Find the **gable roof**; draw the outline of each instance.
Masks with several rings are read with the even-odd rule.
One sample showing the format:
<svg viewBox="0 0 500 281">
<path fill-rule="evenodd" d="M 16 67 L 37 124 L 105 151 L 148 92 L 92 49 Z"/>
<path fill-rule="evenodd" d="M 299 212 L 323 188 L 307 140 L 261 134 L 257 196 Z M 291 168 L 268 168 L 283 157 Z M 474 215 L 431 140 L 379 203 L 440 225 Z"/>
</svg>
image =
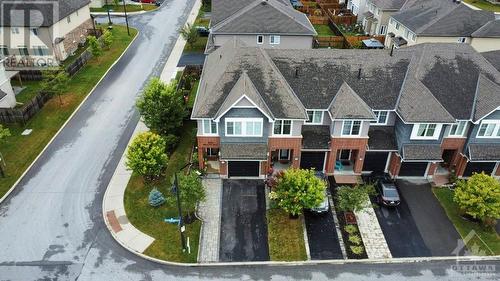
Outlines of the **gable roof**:
<svg viewBox="0 0 500 281">
<path fill-rule="evenodd" d="M 354 91 L 346 82 L 344 82 L 335 96 L 330 106 L 329 111 L 333 119 L 375 119 L 375 115 L 370 108 Z"/>
<path fill-rule="evenodd" d="M 488 22 L 495 19 L 494 12 L 479 10 L 474 10 L 461 3 L 457 4 L 450 0 L 421 0 L 414 1 L 405 6 L 401 11 L 392 16 L 394 19 L 418 35 L 431 36 L 455 36 L 468 37 L 477 30 Z"/>
<path fill-rule="evenodd" d="M 500 38 L 500 19 L 495 19 L 497 20 L 492 20 L 490 21 L 474 32 L 472 33 L 472 37 L 479 38 Z"/>
<path fill-rule="evenodd" d="M 371 2 L 378 8 L 384 10 L 399 10 L 404 5 L 407 0 L 372 0 L 369 2 Z"/>
<path fill-rule="evenodd" d="M 241 1 L 237 0 L 235 8 L 228 12 L 224 18 L 221 16 L 212 21 L 211 32 L 214 34 L 269 34 L 269 33 L 278 34 L 317 35 L 316 31 L 309 21 L 306 15 L 300 12 L 278 0 L 263 0 L 245 1 L 246 5 L 241 5 Z M 215 11 L 219 5 L 213 8 Z"/>
<path fill-rule="evenodd" d="M 474 122 L 478 121 L 489 114 L 500 106 L 500 85 L 493 82 L 483 75 L 481 74 L 478 79 L 476 95 L 474 106 L 474 110 L 472 118 Z"/>
<path fill-rule="evenodd" d="M 53 1 L 29 1 L 25 2 L 21 1 L 12 1 L 0 0 L 0 9 L 1 17 L 0 26 L 30 27 L 50 27 L 55 23 L 63 19 L 77 10 L 89 4 L 91 0 L 75 0 Z M 38 12 L 31 12 L 30 15 L 29 21 L 25 21 L 24 17 L 12 16 L 11 11 L 14 10 L 23 10 L 40 11 Z"/>
<path fill-rule="evenodd" d="M 500 71 L 500 50 L 495 50 L 497 51 L 493 51 L 485 52 L 481 53 L 482 56 L 499 71 Z"/>
</svg>

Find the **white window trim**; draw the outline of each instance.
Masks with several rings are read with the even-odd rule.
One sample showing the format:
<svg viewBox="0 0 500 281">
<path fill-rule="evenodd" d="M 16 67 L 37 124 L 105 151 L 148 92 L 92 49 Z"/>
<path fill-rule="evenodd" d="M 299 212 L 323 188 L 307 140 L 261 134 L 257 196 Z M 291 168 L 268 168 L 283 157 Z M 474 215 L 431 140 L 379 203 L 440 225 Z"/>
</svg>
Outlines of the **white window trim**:
<svg viewBox="0 0 500 281">
<path fill-rule="evenodd" d="M 361 136 L 361 134 L 363 130 L 363 121 L 361 120 L 343 120 L 342 123 L 341 132 L 341 136 L 344 137 L 357 137 Z M 351 134 L 344 134 L 344 128 L 345 122 L 352 122 L 351 128 L 350 130 Z M 352 134 L 353 127 L 354 122 L 360 122 L 359 132 L 356 135 Z"/>
<path fill-rule="evenodd" d="M 269 44 L 272 45 L 279 45 L 280 43 L 280 35 L 270 35 L 269 38 Z M 273 41 L 274 38 L 274 43 Z"/>
<path fill-rule="evenodd" d="M 226 118 L 225 121 L 225 136 L 230 137 L 262 137 L 263 135 L 263 118 Z M 260 135 L 247 135 L 246 132 L 246 128 L 247 122 L 259 122 L 260 124 Z M 241 122 L 241 134 L 228 134 L 227 131 L 227 126 L 229 122 Z"/>
<path fill-rule="evenodd" d="M 277 136 L 290 136 L 292 135 L 293 127 L 293 120 L 282 119 L 278 119 L 273 123 L 272 130 L 272 135 Z M 290 121 L 290 133 L 286 134 L 283 133 L 283 130 L 284 126 L 282 125 L 281 129 L 281 133 L 278 134 L 274 133 L 274 127 L 276 124 L 276 122 L 281 122 L 283 121 Z"/>
<path fill-rule="evenodd" d="M 428 123 L 415 123 L 417 124 L 413 124 L 413 126 L 410 139 L 413 140 L 438 140 L 440 136 L 443 125 L 444 124 Z M 431 124 L 435 124 L 436 126 L 433 136 L 423 136 L 425 137 L 419 136 L 417 135 L 419 126 L 422 125 L 429 125 Z"/>
<path fill-rule="evenodd" d="M 290 160 L 290 149 L 279 149 L 278 154 L 278 160 Z M 288 151 L 287 158 L 281 158 L 281 151 L 285 151 L 284 150 Z"/>
<path fill-rule="evenodd" d="M 370 125 L 376 126 L 380 126 L 387 125 L 389 117 L 389 112 L 391 111 L 385 110 L 373 110 L 373 112 L 375 115 L 377 119 L 375 122 L 370 122 Z M 380 117 L 380 112 L 386 112 L 386 118 L 384 123 L 380 123 L 379 121 Z"/>
<path fill-rule="evenodd" d="M 210 119 L 202 119 L 202 131 L 203 135 L 210 135 L 215 136 L 213 135 L 218 135 L 218 126 L 217 122 L 214 121 Z M 211 123 L 215 123 L 216 125 L 216 131 L 215 133 L 211 132 Z M 205 126 L 205 121 L 208 121 L 206 120 L 210 121 L 209 126 L 209 132 L 206 131 L 207 128 Z"/>
<path fill-rule="evenodd" d="M 257 44 L 260 45 L 264 44 L 264 35 L 257 35 Z M 259 44 L 259 38 L 262 38 L 262 40 Z"/>
<path fill-rule="evenodd" d="M 319 112 L 321 112 L 321 115 L 320 122 L 312 122 L 314 121 L 312 119 L 309 123 L 307 119 L 304 123 L 304 125 L 319 125 L 323 124 L 324 118 L 324 110 L 319 110 L 309 109 L 305 111 L 308 116 L 308 111 Z M 314 120 L 314 112 L 313 114 L 313 118 Z"/>
<path fill-rule="evenodd" d="M 479 125 L 476 136 L 476 138 L 491 138 L 496 139 L 500 138 L 500 136 L 498 136 L 498 134 L 500 130 L 500 120 L 483 120 Z M 494 130 L 493 128 L 492 136 L 479 136 L 480 129 L 483 124 L 491 124 L 495 125 Z"/>
<path fill-rule="evenodd" d="M 465 37 L 458 37 L 457 42 L 458 43 L 466 43 L 467 42 L 467 38 Z"/>
<path fill-rule="evenodd" d="M 465 133 L 467 130 L 468 125 L 468 121 L 464 120 L 459 120 L 456 124 L 452 124 L 448 133 L 448 137 L 463 137 Z M 457 126 L 457 130 L 460 123 L 465 123 L 464 127 L 463 128 L 461 133 L 459 134 L 458 135 L 455 131 L 455 134 L 452 134 L 451 131 L 453 126 Z"/>
</svg>

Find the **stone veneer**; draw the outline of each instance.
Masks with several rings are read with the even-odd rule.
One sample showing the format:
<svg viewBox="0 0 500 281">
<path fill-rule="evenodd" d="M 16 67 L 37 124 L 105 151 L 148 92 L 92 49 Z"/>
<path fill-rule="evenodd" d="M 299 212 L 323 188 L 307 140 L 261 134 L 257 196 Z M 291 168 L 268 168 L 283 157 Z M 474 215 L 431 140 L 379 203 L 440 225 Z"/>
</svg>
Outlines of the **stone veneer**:
<svg viewBox="0 0 500 281">
<path fill-rule="evenodd" d="M 68 55 L 68 56 L 72 53 L 77 50 L 79 42 L 82 40 L 82 34 L 85 39 L 88 33 L 86 31 L 93 28 L 92 22 L 92 19 L 88 19 L 88 20 L 84 22 L 76 28 L 64 36 L 63 45 L 65 50 Z"/>
</svg>

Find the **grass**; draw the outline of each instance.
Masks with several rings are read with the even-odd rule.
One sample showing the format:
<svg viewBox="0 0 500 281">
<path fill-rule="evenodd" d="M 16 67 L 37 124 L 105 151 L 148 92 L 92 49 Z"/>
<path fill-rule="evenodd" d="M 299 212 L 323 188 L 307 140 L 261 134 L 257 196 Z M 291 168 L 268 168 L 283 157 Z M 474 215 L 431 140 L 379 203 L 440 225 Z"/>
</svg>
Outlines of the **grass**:
<svg viewBox="0 0 500 281">
<path fill-rule="evenodd" d="M 496 12 L 500 12 L 500 5 L 493 4 L 487 1 L 483 0 L 464 0 L 464 2 L 465 2 L 483 10 L 491 11 Z"/>
<path fill-rule="evenodd" d="M 491 251 L 493 251 L 495 255 L 500 255 L 500 238 L 493 227 L 484 227 L 480 224 L 463 219 L 459 213 L 459 207 L 453 200 L 453 191 L 446 188 L 434 188 L 433 192 L 445 210 L 449 218 L 452 222 L 462 238 L 464 238 L 473 230 L 488 246 L 484 246 L 480 247 L 487 255 L 491 255 Z M 482 245 L 478 239 L 471 239 L 467 245 L 469 249 L 474 249 L 473 244 Z M 480 243 L 473 243 L 478 242 Z"/>
<path fill-rule="evenodd" d="M 27 102 L 37 95 L 40 89 L 41 83 L 40 81 L 25 81 L 21 83 L 17 81 L 12 81 L 12 86 L 19 86 L 25 87 L 20 93 L 16 95 L 16 100 L 20 105 L 19 106 Z"/>
<path fill-rule="evenodd" d="M 197 92 L 199 86 L 200 80 L 197 80 L 194 84 L 189 95 L 189 99 L 188 102 L 187 107 L 191 109 L 192 108 L 193 108 Z"/>
<path fill-rule="evenodd" d="M 155 238 L 153 244 L 148 247 L 144 253 L 149 256 L 160 259 L 169 261 L 193 263 L 197 261 L 198 245 L 201 222 L 197 221 L 186 226 L 186 236 L 190 238 L 191 254 L 183 253 L 180 246 L 180 237 L 177 226 L 163 222 L 164 218 L 177 217 L 176 201 L 174 196 L 170 190 L 172 175 L 189 161 L 191 149 L 195 141 L 196 130 L 196 126 L 195 122 L 186 122 L 183 128 L 180 138 L 180 143 L 170 157 L 168 166 L 165 173 L 165 177 L 158 181 L 146 185 L 141 177 L 134 174 L 131 179 L 125 192 L 125 210 L 130 221 L 136 228 L 149 235 Z M 154 187 L 158 188 L 167 198 L 167 202 L 163 205 L 157 208 L 149 207 L 148 200 L 149 191 Z"/>
<path fill-rule="evenodd" d="M 113 63 L 123 52 L 137 33 L 137 30 L 131 29 L 132 36 L 128 37 L 125 26 L 116 26 L 113 30 L 114 38 L 114 42 L 109 50 L 105 50 L 103 55 L 99 58 L 93 58 L 77 73 L 71 78 L 68 84 L 69 91 L 62 95 L 63 104 L 61 105 L 58 98 L 54 98 L 48 101 L 46 105 L 24 126 L 16 125 L 7 125 L 11 132 L 12 136 L 6 138 L 4 143 L 0 146 L 7 165 L 5 178 L 0 178 L 0 197 L 2 197 L 12 186 L 33 161 L 72 113 L 87 95 Z M 21 132 L 27 128 L 34 129 L 30 136 L 21 136 Z"/>
<path fill-rule="evenodd" d="M 152 4 L 146 4 L 138 5 L 130 4 L 126 4 L 126 6 L 127 12 L 148 11 L 154 10 L 158 8 L 156 5 Z M 104 5 L 103 7 L 99 8 L 90 8 L 91 13 L 92 12 L 107 12 L 108 8 L 110 9 L 110 12 L 124 12 L 123 4 L 116 5 L 112 4 L 108 5 Z"/>
<path fill-rule="evenodd" d="M 197 52 L 204 52 L 208 39 L 208 37 L 198 37 L 197 41 L 191 46 L 188 44 L 187 43 L 183 51 L 184 52 L 192 52 L 190 53 Z"/>
<path fill-rule="evenodd" d="M 331 30 L 329 26 L 327 25 L 313 24 L 315 25 L 313 25 L 315 29 L 318 34 L 318 36 L 335 36 L 335 33 Z"/>
<path fill-rule="evenodd" d="M 296 219 L 290 219 L 287 213 L 280 209 L 272 209 L 267 212 L 268 236 L 270 259 L 273 261 L 302 261 L 307 259 L 307 256 L 305 246 L 303 229 L 302 218 Z"/>
</svg>

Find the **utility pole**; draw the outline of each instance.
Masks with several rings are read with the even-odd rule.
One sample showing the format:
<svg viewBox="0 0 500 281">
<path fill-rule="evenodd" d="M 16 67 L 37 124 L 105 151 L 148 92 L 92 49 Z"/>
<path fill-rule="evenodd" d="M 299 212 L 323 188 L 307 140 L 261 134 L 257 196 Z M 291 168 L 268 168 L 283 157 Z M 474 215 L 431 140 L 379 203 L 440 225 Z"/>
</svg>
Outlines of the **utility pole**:
<svg viewBox="0 0 500 281">
<path fill-rule="evenodd" d="M 123 1 L 123 6 L 125 15 L 127 30 L 128 35 L 130 36 L 130 33 L 128 19 L 127 11 L 126 7 L 125 0 L 121 0 Z"/>
</svg>

